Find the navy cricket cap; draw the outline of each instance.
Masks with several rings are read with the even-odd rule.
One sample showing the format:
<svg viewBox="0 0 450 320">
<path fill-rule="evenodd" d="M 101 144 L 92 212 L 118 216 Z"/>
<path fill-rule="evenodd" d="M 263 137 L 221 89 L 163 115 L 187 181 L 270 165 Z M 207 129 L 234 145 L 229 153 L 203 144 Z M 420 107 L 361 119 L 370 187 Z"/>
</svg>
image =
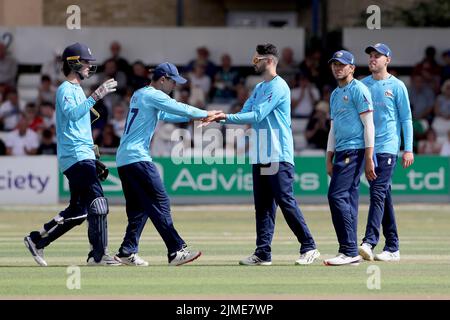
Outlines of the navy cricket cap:
<svg viewBox="0 0 450 320">
<path fill-rule="evenodd" d="M 370 46 L 365 49 L 365 53 L 370 54 L 370 52 L 375 51 L 376 51 L 381 54 L 386 56 L 387 57 L 391 57 L 392 53 L 389 47 L 385 44 L 381 43 L 377 43 L 376 45 Z"/>
<path fill-rule="evenodd" d="M 70 60 L 80 60 L 93 61 L 97 60 L 92 56 L 91 50 L 85 45 L 77 42 L 77 43 L 71 45 L 65 48 L 62 55 L 62 59 L 63 61 Z"/>
<path fill-rule="evenodd" d="M 160 64 L 154 69 L 154 73 L 159 79 L 159 77 L 164 76 L 173 79 L 176 83 L 181 84 L 183 84 L 187 82 L 187 80 L 179 75 L 179 74 L 178 70 L 174 64 L 167 62 L 165 62 Z"/>
<path fill-rule="evenodd" d="M 336 52 L 335 52 L 332 57 L 328 62 L 328 64 L 332 63 L 333 61 L 337 61 L 341 63 L 346 65 L 351 64 L 349 65 L 354 65 L 354 58 L 353 54 L 345 50 L 340 50 Z"/>
</svg>

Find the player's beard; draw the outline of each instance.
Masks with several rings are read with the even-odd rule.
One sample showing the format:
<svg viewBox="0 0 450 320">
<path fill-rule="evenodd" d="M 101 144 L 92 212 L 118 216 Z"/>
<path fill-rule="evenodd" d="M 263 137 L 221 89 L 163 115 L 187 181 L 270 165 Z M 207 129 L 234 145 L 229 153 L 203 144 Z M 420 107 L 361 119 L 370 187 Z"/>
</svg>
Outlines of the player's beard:
<svg viewBox="0 0 450 320">
<path fill-rule="evenodd" d="M 264 62 L 263 64 L 260 64 L 262 65 L 258 67 L 258 65 L 254 65 L 255 72 L 258 74 L 263 74 L 266 70 L 266 66 Z"/>
<path fill-rule="evenodd" d="M 378 65 L 374 65 L 374 66 L 369 65 L 369 71 L 372 73 L 378 73 L 382 71 L 383 69 L 383 67 Z"/>
</svg>

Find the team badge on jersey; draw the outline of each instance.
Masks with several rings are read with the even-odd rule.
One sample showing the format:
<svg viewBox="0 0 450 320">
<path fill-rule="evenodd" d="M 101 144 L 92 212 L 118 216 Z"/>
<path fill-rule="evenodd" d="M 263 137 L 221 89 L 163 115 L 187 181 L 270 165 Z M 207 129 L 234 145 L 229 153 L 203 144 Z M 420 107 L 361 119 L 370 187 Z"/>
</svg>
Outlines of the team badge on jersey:
<svg viewBox="0 0 450 320">
<path fill-rule="evenodd" d="M 386 97 L 394 97 L 394 95 L 391 89 L 389 89 L 385 91 L 384 94 Z"/>
<path fill-rule="evenodd" d="M 346 104 L 349 100 L 349 97 L 346 95 L 344 96 L 343 97 L 344 102 L 346 102 Z"/>
</svg>

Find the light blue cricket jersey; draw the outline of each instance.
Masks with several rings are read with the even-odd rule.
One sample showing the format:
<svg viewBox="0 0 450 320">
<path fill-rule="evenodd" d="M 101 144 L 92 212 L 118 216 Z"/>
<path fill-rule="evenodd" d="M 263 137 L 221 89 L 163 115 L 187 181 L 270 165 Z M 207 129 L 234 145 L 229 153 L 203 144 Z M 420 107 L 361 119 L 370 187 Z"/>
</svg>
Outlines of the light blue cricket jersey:
<svg viewBox="0 0 450 320">
<path fill-rule="evenodd" d="M 413 132 L 411 111 L 407 89 L 402 81 L 391 75 L 388 79 L 380 80 L 375 80 L 371 75 L 361 80 L 370 90 L 372 97 L 374 112 L 375 138 L 375 153 L 387 153 L 397 155 L 401 141 L 400 137 L 402 128 L 405 141 L 405 151 L 412 152 Z"/>
<path fill-rule="evenodd" d="M 141 161 L 152 161 L 150 153 L 150 143 L 158 121 L 161 120 L 169 122 L 187 122 L 191 119 L 203 118 L 207 116 L 207 111 L 182 103 L 176 101 L 162 91 L 158 90 L 151 86 L 147 86 L 136 91 L 132 96 L 123 135 L 116 156 L 116 163 L 118 167 Z"/>
<path fill-rule="evenodd" d="M 332 93 L 330 99 L 330 112 L 333 123 L 336 144 L 335 151 L 359 149 L 365 149 L 364 132 L 364 127 L 360 118 L 360 114 L 373 109 L 372 104 L 371 95 L 367 87 L 358 80 L 354 79 L 344 87 L 337 87 Z"/>
<path fill-rule="evenodd" d="M 95 159 L 95 155 L 93 151 L 93 141 L 91 127 L 90 108 L 95 105 L 95 100 L 90 96 L 87 100 L 85 94 L 80 85 L 65 81 L 59 87 L 56 94 L 56 126 L 57 148 L 57 154 L 60 170 L 63 172 L 77 162 L 88 159 Z"/>
<path fill-rule="evenodd" d="M 293 150 L 293 140 L 291 126 L 291 100 L 290 90 L 287 84 L 280 76 L 277 76 L 270 81 L 264 81 L 257 84 L 250 97 L 245 103 L 241 111 L 235 114 L 228 114 L 225 122 L 237 124 L 252 124 L 252 130 L 250 136 L 251 145 L 250 156 L 250 160 L 252 164 L 263 164 L 275 162 L 288 162 L 294 165 Z"/>
</svg>

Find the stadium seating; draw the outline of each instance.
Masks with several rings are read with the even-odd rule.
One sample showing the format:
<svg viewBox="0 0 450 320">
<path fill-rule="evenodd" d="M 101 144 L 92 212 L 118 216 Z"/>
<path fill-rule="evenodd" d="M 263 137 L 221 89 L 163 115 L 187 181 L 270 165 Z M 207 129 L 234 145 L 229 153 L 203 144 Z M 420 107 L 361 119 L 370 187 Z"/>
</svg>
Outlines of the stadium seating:
<svg viewBox="0 0 450 320">
<path fill-rule="evenodd" d="M 18 82 L 17 86 L 20 99 L 27 103 L 30 102 L 35 102 L 39 95 L 39 91 L 38 88 L 40 87 L 41 75 L 34 73 L 23 73 L 19 75 Z"/>
</svg>

